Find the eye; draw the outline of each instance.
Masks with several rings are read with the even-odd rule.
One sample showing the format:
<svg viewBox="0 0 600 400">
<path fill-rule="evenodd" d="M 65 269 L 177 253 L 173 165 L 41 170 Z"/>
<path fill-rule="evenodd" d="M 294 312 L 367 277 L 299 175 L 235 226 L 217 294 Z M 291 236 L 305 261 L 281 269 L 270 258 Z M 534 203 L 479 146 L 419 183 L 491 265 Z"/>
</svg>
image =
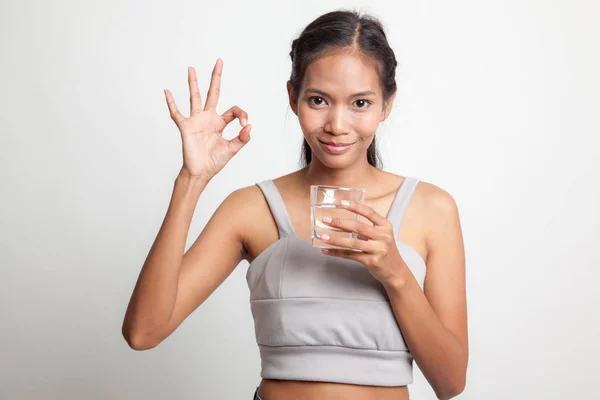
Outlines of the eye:
<svg viewBox="0 0 600 400">
<path fill-rule="evenodd" d="M 368 100 L 364 99 L 360 99 L 356 101 L 356 104 L 360 106 L 357 108 L 366 108 L 366 105 L 370 105 L 372 103 Z"/>
<path fill-rule="evenodd" d="M 317 106 L 322 104 L 322 103 L 326 101 L 321 97 L 317 96 L 313 96 L 308 99 L 309 103 L 314 104 L 312 105 L 317 105 Z"/>
</svg>

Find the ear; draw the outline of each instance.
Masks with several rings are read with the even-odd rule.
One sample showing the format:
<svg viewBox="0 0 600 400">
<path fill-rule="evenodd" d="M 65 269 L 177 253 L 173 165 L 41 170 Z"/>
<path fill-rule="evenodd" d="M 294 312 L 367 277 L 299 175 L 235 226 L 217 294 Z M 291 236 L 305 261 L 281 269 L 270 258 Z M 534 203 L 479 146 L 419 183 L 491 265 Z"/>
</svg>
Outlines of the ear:
<svg viewBox="0 0 600 400">
<path fill-rule="evenodd" d="M 393 104 L 397 91 L 397 89 L 384 104 L 384 108 L 382 112 L 382 117 L 381 121 L 384 121 L 388 117 L 391 112 Z"/>
<path fill-rule="evenodd" d="M 294 97 L 292 89 L 291 81 L 288 80 L 287 83 L 287 90 L 288 94 L 289 102 L 290 107 L 297 116 L 297 103 Z"/>
</svg>

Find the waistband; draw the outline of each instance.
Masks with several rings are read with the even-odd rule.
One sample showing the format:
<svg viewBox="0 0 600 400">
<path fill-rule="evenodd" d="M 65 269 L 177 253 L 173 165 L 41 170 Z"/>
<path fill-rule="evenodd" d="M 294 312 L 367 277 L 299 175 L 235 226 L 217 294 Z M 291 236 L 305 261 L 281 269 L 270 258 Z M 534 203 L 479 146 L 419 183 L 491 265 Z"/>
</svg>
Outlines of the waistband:
<svg viewBox="0 0 600 400">
<path fill-rule="evenodd" d="M 413 383 L 413 359 L 409 351 L 390 351 L 363 349 L 335 346 L 286 346 L 274 347 L 259 345 L 262 366 L 261 371 L 261 378 L 274 379 L 314 381 L 320 381 L 377 386 L 404 386 Z"/>
</svg>

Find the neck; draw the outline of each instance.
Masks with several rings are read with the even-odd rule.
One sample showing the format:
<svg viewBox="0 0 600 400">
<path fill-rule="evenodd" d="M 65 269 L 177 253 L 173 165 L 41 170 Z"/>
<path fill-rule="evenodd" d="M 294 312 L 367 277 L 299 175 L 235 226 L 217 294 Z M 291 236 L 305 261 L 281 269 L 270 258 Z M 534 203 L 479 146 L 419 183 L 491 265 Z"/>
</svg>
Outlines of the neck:
<svg viewBox="0 0 600 400">
<path fill-rule="evenodd" d="M 307 167 L 304 168 L 302 176 L 305 181 L 308 185 L 325 185 L 338 186 L 352 188 L 365 188 L 370 182 L 375 180 L 379 170 L 371 165 L 366 161 L 363 163 L 356 163 L 346 168 L 340 169 L 329 168 L 313 158 Z"/>
</svg>

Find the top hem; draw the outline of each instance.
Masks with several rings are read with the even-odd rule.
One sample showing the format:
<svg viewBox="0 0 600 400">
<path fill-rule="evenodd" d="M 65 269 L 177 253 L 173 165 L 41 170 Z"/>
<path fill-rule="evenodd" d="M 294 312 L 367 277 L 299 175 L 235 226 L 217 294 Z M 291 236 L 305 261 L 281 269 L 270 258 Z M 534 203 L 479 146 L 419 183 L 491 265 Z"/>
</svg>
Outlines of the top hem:
<svg viewBox="0 0 600 400">
<path fill-rule="evenodd" d="M 315 381 L 341 383 L 374 386 L 404 386 L 413 383 L 413 359 L 409 351 L 394 351 L 362 349 L 334 346 L 284 346 L 272 347 L 258 344 L 262 363 L 261 377 L 267 379 Z"/>
</svg>

